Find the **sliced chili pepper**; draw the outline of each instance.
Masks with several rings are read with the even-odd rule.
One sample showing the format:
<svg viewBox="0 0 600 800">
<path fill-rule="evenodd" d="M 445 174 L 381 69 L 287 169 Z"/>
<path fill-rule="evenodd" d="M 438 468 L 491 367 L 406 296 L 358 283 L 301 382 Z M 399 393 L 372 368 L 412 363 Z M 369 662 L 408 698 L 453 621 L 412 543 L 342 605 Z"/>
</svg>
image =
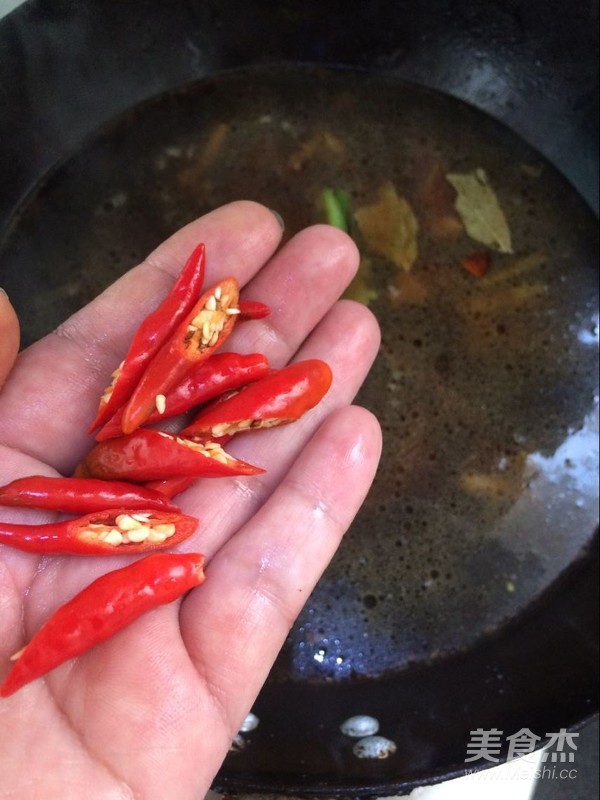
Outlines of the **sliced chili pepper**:
<svg viewBox="0 0 600 800">
<path fill-rule="evenodd" d="M 145 422 L 149 423 L 156 422 L 186 412 L 191 408 L 214 398 L 221 394 L 256 380 L 265 375 L 269 369 L 266 357 L 257 353 L 244 355 L 236 353 L 218 353 L 195 365 L 190 373 L 183 381 L 165 396 L 163 413 L 157 410 L 153 411 Z M 114 416 L 96 435 L 96 441 L 102 441 L 122 435 L 122 420 L 124 408 L 121 408 Z"/>
<path fill-rule="evenodd" d="M 161 480 L 151 481 L 145 484 L 146 488 L 153 490 L 162 494 L 167 498 L 171 498 L 184 491 L 192 485 L 196 479 L 195 477 L 184 476 L 182 477 L 175 477 Z"/>
<path fill-rule="evenodd" d="M 239 313 L 238 303 L 239 287 L 236 278 L 229 277 L 207 290 L 188 314 L 179 324 L 148 365 L 140 381 L 126 405 L 122 419 L 122 431 L 129 434 L 146 422 L 151 413 L 165 402 L 166 396 L 191 370 L 198 363 L 207 359 L 229 336 Z"/>
<path fill-rule="evenodd" d="M 17 549 L 40 554 L 57 553 L 79 555 L 114 555 L 116 551 L 135 554 L 173 546 L 187 538 L 196 530 L 199 521 L 195 518 L 178 513 L 158 511 L 151 509 L 139 511 L 121 508 L 95 512 L 78 518 L 55 523 L 31 525 L 0 522 L 0 544 L 5 544 Z"/>
<path fill-rule="evenodd" d="M 471 254 L 461 260 L 461 266 L 468 272 L 475 277 L 479 278 L 484 276 L 488 272 L 491 261 L 491 254 L 487 251 L 480 251 Z"/>
<path fill-rule="evenodd" d="M 136 332 L 123 362 L 113 373 L 111 384 L 105 389 L 100 402 L 97 415 L 89 430 L 91 432 L 108 421 L 121 405 L 126 402 L 137 385 L 147 365 L 183 317 L 187 315 L 197 299 L 202 287 L 205 269 L 205 244 L 199 244 L 194 250 L 168 295 L 153 312 L 146 317 Z"/>
<path fill-rule="evenodd" d="M 292 364 L 282 369 L 273 371 L 258 381 L 245 387 L 228 398 L 216 401 L 201 411 L 192 423 L 181 431 L 180 436 L 187 438 L 215 438 L 250 430 L 287 424 L 296 420 L 320 401 L 331 385 L 332 375 L 330 367 L 322 360 L 312 359 Z"/>
<path fill-rule="evenodd" d="M 137 483 L 174 477 L 214 477 L 262 474 L 264 470 L 234 458 L 226 453 L 219 442 L 196 443 L 161 431 L 143 428 L 129 435 L 98 443 L 76 470 L 76 477 L 93 477 L 111 480 L 130 480 Z"/>
<path fill-rule="evenodd" d="M 13 657 L 16 663 L 0 687 L 0 696 L 7 697 L 28 683 L 46 674 L 61 664 L 84 653 L 126 627 L 143 614 L 154 608 L 174 601 L 204 581 L 203 566 L 204 556 L 196 553 L 180 554 L 154 554 L 98 578 L 55 612 L 20 652 Z"/>
<path fill-rule="evenodd" d="M 270 314 L 270 307 L 264 303 L 260 301 L 244 300 L 240 300 L 238 305 L 240 312 L 240 320 L 253 320 L 265 318 Z"/>
<path fill-rule="evenodd" d="M 137 486 L 124 482 L 71 478 L 39 476 L 31 476 L 18 479 L 0 488 L 0 505 L 26 507 L 75 513 L 86 513 L 117 508 L 126 508 L 132 511 L 146 510 L 151 509 L 175 512 L 179 511 L 178 507 L 167 499 L 165 495 L 148 488 Z"/>
</svg>

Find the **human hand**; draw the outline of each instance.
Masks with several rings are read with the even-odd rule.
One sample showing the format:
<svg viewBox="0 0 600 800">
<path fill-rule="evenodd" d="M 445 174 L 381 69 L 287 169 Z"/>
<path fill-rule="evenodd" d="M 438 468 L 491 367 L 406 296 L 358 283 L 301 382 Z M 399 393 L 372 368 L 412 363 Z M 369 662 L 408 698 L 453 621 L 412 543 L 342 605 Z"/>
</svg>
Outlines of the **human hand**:
<svg viewBox="0 0 600 800">
<path fill-rule="evenodd" d="M 2 387 L 10 370 L 15 362 L 18 352 L 20 335 L 19 324 L 16 314 L 4 290 L 0 289 L 0 387 Z"/>
<path fill-rule="evenodd" d="M 196 800 L 208 789 L 304 602 L 332 556 L 371 484 L 380 454 L 380 429 L 372 414 L 350 404 L 380 346 L 378 326 L 368 309 L 350 301 L 335 302 L 357 269 L 357 249 L 346 235 L 328 226 L 315 226 L 299 233 L 276 252 L 282 233 L 274 215 L 261 205 L 244 201 L 224 206 L 183 228 L 101 295 L 47 337 L 21 353 L 0 394 L 0 484 L 30 474 L 69 474 L 93 444 L 87 432 L 101 393 L 139 323 L 165 292 L 196 243 L 206 242 L 208 286 L 227 273 L 247 284 L 247 296 L 270 304 L 271 316 L 236 328 L 225 349 L 265 353 L 274 367 L 297 359 L 321 358 L 331 365 L 335 382 L 322 402 L 295 424 L 236 437 L 226 448 L 234 455 L 266 469 L 265 475 L 200 481 L 175 499 L 184 511 L 201 519 L 197 533 L 179 549 L 207 554 L 206 582 L 179 602 L 151 611 L 107 641 L 0 702 L 0 770 L 3 798 L 126 798 Z M 55 610 L 101 574 L 132 561 L 134 557 L 37 557 L 0 545 L 0 680 L 8 671 L 10 655 L 20 649 Z M 7 301 L 0 296 L 0 378 L 8 370 L 15 348 L 1 344 L 16 334 Z M 40 512 L 1 508 L 4 520 L 44 522 L 52 518 Z"/>
</svg>

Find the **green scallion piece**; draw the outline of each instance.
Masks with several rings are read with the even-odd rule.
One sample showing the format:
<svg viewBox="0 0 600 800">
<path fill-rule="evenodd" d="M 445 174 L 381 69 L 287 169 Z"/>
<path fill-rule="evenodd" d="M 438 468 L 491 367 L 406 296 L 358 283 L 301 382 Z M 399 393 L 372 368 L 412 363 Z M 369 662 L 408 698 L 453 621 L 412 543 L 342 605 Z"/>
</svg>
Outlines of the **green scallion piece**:
<svg viewBox="0 0 600 800">
<path fill-rule="evenodd" d="M 348 193 L 339 189 L 325 188 L 322 192 L 322 200 L 328 224 L 338 228 L 347 233 L 349 232 L 349 206 L 350 202 Z"/>
</svg>

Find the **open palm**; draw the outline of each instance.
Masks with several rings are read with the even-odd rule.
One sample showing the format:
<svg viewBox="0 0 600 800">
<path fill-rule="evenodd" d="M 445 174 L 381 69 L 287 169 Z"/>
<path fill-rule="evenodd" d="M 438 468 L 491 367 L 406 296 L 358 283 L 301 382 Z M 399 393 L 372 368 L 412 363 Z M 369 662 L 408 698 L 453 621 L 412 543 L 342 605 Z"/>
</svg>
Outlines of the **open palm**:
<svg viewBox="0 0 600 800">
<path fill-rule="evenodd" d="M 30 474 L 68 475 L 93 443 L 86 432 L 109 374 L 121 359 L 138 324 L 164 294 L 196 243 L 207 244 L 206 286 L 231 273 L 246 287 L 241 295 L 266 302 L 273 308 L 269 318 L 237 326 L 225 350 L 265 353 L 274 367 L 302 358 L 322 358 L 331 365 L 335 380 L 324 401 L 294 425 L 238 436 L 227 446 L 230 453 L 267 469 L 265 475 L 200 481 L 176 499 L 184 511 L 200 518 L 198 532 L 179 549 L 207 554 L 206 582 L 179 602 L 153 610 L 106 642 L 0 702 L 0 771 L 4 798 L 125 798 L 198 800 L 208 788 L 263 683 L 293 621 L 331 557 L 371 484 L 380 451 L 380 427 L 369 412 L 349 405 L 378 350 L 379 334 L 375 319 L 363 306 L 337 299 L 356 271 L 358 257 L 349 237 L 325 225 L 303 230 L 277 251 L 282 233 L 274 215 L 261 205 L 244 201 L 227 205 L 186 226 L 79 313 L 20 355 L 0 395 L 0 484 Z M 37 557 L 0 546 L 0 679 L 9 671 L 9 656 L 23 646 L 51 613 L 99 575 L 126 563 L 134 557 Z M 46 522 L 48 514 L 4 508 L 0 513 L 5 520 Z"/>
</svg>

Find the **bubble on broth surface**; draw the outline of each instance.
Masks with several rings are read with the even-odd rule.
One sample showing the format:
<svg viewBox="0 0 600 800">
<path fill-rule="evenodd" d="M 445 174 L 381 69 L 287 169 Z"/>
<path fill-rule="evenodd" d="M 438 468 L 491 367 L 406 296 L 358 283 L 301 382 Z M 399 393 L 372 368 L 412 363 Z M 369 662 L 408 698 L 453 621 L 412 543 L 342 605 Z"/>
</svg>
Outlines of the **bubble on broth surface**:
<svg viewBox="0 0 600 800">
<path fill-rule="evenodd" d="M 239 732 L 242 733 L 246 733 L 256 729 L 259 723 L 259 718 L 251 711 L 245 718 L 240 727 Z"/>
<path fill-rule="evenodd" d="M 350 737 L 360 737 L 371 736 L 377 733 L 379 729 L 379 723 L 377 719 L 368 715 L 356 715 L 347 719 L 340 725 L 340 729 L 343 734 Z"/>
<path fill-rule="evenodd" d="M 380 736 L 367 736 L 356 743 L 353 748 L 353 752 L 356 757 L 363 759 L 384 759 L 395 753 L 397 749 L 395 742 L 384 737 Z"/>
</svg>

